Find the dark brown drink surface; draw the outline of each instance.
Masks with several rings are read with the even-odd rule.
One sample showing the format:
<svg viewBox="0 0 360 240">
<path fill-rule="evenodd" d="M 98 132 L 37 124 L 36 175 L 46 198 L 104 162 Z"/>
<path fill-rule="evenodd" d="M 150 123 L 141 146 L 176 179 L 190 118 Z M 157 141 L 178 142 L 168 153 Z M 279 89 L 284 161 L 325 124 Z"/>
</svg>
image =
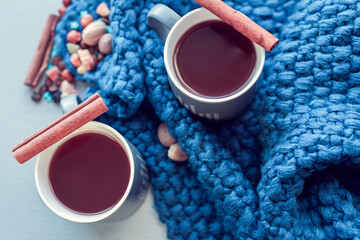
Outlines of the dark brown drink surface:
<svg viewBox="0 0 360 240">
<path fill-rule="evenodd" d="M 99 213 L 104 211 L 115 205 L 123 196 L 127 188 L 130 177 L 130 164 L 126 153 L 123 147 L 116 141 L 111 138 L 99 133 L 83 133 L 73 137 L 66 141 L 57 149 L 52 158 L 49 170 L 49 179 L 54 193 L 60 202 L 70 209 L 76 212 L 90 214 Z"/>
<path fill-rule="evenodd" d="M 216 97 L 225 96 L 237 91 L 241 87 L 243 86 L 253 73 L 256 60 L 256 54 L 254 44 L 239 32 L 229 25 L 223 22 L 214 20 L 216 21 L 208 21 L 194 26 L 187 31 L 180 39 L 175 49 L 174 60 L 174 65 L 176 73 L 181 80 L 180 82 L 189 90 L 197 94 L 212 97 Z"/>
</svg>

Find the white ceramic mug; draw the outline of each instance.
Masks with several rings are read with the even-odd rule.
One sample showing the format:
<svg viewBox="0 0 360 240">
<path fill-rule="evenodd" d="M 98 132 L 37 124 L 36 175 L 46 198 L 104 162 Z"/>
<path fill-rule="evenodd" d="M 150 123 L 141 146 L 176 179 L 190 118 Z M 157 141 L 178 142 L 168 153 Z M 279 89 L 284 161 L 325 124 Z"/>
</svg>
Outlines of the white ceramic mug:
<svg viewBox="0 0 360 240">
<path fill-rule="evenodd" d="M 97 222 L 101 220 L 108 221 L 115 221 L 122 220 L 133 214 L 140 206 L 144 201 L 149 185 L 149 181 L 148 172 L 145 163 L 137 149 L 120 134 L 116 130 L 105 124 L 95 121 L 91 121 L 40 153 L 37 158 L 35 168 L 35 178 L 36 186 L 40 196 L 47 206 L 56 214 L 68 220 L 76 222 L 85 223 Z M 53 192 L 49 178 L 49 169 L 50 163 L 55 152 L 65 141 L 77 135 L 89 132 L 100 133 L 117 141 L 122 146 L 126 153 L 130 164 L 130 178 L 125 193 L 117 204 L 103 212 L 92 214 L 82 214 L 71 210 L 63 205 L 57 198 Z M 75 96 L 70 96 L 71 101 L 64 101 L 66 102 L 70 102 L 77 98 Z M 73 107 L 77 105 L 77 103 L 73 103 Z"/>
<path fill-rule="evenodd" d="M 181 38 L 189 29 L 198 24 L 203 22 L 215 20 L 222 20 L 204 8 L 198 8 L 181 17 L 172 10 L 166 6 L 161 4 L 157 4 L 148 13 L 147 18 L 149 26 L 155 30 L 161 39 L 165 42 L 164 51 L 164 62 L 169 77 L 169 81 L 171 88 L 179 102 L 183 105 L 190 111 L 198 116 L 210 119 L 221 120 L 231 119 L 244 111 L 251 101 L 256 90 L 257 83 L 262 71 L 265 59 L 265 49 L 253 42 L 257 58 L 254 71 L 251 76 L 242 87 L 232 94 L 228 96 L 214 98 L 210 98 L 196 95 L 185 88 L 180 82 L 175 71 L 174 62 L 174 55 L 177 44 Z"/>
</svg>

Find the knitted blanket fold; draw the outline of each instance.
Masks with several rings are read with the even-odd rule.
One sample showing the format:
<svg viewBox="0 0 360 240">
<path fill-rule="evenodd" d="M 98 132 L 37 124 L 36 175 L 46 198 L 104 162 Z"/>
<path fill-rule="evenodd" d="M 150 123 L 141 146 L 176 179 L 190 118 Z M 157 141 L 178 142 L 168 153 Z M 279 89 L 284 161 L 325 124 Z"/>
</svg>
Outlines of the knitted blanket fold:
<svg viewBox="0 0 360 240">
<path fill-rule="evenodd" d="M 267 54 L 263 74 L 253 103 L 245 113 L 232 121 L 218 123 L 208 122 L 194 116 L 178 103 L 170 89 L 163 61 L 163 43 L 147 25 L 146 18 L 149 9 L 158 3 L 163 3 L 182 15 L 199 6 L 189 0 L 174 1 L 166 0 L 114 0 L 108 3 L 111 8 L 110 16 L 113 38 L 113 53 L 109 55 L 99 64 L 96 72 L 76 75 L 78 79 L 94 82 L 87 92 L 88 96 L 97 91 L 104 98 L 110 110 L 98 119 L 114 127 L 136 146 L 143 155 L 149 167 L 156 207 L 160 220 L 166 223 L 169 239 L 360 239 L 360 47 L 360 0 L 243 0 L 225 1 L 228 5 L 242 12 L 279 38 L 280 42 L 273 52 Z M 74 0 L 56 28 L 55 46 L 64 59 L 68 69 L 75 70 L 71 65 L 65 44 L 71 21 L 79 20 L 80 12 L 85 10 L 94 14 L 96 6 L 103 1 L 93 0 Z M 166 122 L 172 135 L 178 140 L 183 150 L 189 154 L 189 163 L 175 163 L 167 158 L 167 149 L 161 146 L 155 133 L 160 121 Z"/>
</svg>

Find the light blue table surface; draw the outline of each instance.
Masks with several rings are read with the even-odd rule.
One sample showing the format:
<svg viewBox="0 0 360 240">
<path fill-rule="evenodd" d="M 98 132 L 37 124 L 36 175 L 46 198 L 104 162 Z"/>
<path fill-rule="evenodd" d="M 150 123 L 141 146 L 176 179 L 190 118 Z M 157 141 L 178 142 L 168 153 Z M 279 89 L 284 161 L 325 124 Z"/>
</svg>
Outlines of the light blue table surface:
<svg viewBox="0 0 360 240">
<path fill-rule="evenodd" d="M 70 222 L 59 217 L 46 207 L 40 198 L 37 192 L 34 179 L 34 173 L 35 157 L 21 166 L 11 155 L 11 147 L 56 119 L 61 115 L 60 109 L 56 104 L 47 102 L 35 103 L 30 99 L 31 89 L 23 84 L 24 79 L 36 48 L 44 25 L 49 13 L 57 13 L 57 8 L 62 4 L 62 0 L 15 0 L 9 1 L 1 0 L 0 5 L 0 133 L 0 240 L 34 239 L 38 240 L 65 239 L 166 239 L 166 227 L 159 222 L 157 213 L 153 208 L 153 197 L 150 191 L 141 208 L 131 217 L 121 222 L 109 223 L 82 224 Z"/>
</svg>

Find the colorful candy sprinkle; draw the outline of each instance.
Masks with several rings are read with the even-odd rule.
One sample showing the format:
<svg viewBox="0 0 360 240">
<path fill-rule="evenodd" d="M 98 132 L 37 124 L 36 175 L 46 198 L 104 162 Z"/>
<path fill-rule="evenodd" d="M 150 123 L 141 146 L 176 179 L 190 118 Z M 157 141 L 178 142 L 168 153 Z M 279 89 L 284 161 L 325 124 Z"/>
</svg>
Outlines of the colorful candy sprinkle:
<svg viewBox="0 0 360 240">
<path fill-rule="evenodd" d="M 53 48 L 51 52 L 50 57 L 53 57 L 59 55 L 59 51 L 55 48 Z"/>
<path fill-rule="evenodd" d="M 44 99 L 48 102 L 52 102 L 53 100 L 50 92 L 48 91 L 47 91 L 42 95 L 43 99 Z"/>
<path fill-rule="evenodd" d="M 80 24 L 78 22 L 74 21 L 70 23 L 70 28 L 73 30 L 78 30 L 80 28 Z"/>
<path fill-rule="evenodd" d="M 110 33 L 111 35 L 112 31 L 112 28 L 108 25 L 106 28 L 107 33 Z"/>
<path fill-rule="evenodd" d="M 84 16 L 84 15 L 88 14 L 88 11 L 85 10 L 80 12 L 80 17 Z"/>
</svg>

